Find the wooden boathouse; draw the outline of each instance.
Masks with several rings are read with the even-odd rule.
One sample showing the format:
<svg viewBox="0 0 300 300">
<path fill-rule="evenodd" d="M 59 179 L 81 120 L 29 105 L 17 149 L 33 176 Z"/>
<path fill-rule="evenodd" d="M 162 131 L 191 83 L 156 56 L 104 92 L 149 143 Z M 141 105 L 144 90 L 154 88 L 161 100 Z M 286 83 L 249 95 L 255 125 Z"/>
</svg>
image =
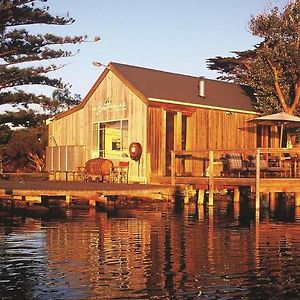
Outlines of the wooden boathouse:
<svg viewBox="0 0 300 300">
<path fill-rule="evenodd" d="M 51 172 L 74 172 L 83 167 L 88 160 L 99 157 L 114 160 L 129 160 L 129 182 L 156 183 L 163 183 L 171 174 L 171 151 L 184 150 L 241 149 L 270 146 L 277 139 L 270 136 L 270 131 L 265 131 L 246 121 L 257 116 L 252 104 L 251 97 L 247 95 L 247 89 L 236 84 L 149 69 L 116 63 L 110 63 L 105 69 L 86 96 L 80 105 L 48 120 L 49 138 L 46 156 L 47 170 Z M 140 159 L 135 161 L 129 158 L 129 145 L 136 142 L 141 145 L 142 151 Z"/>
<path fill-rule="evenodd" d="M 212 204 L 213 190 L 226 188 L 233 189 L 237 195 L 240 188 L 245 186 L 256 192 L 257 200 L 260 192 L 280 192 L 287 187 L 290 192 L 298 192 L 298 162 L 294 151 L 290 156 L 289 149 L 279 150 L 279 132 L 277 126 L 264 126 L 256 125 L 248 121 L 258 116 L 252 104 L 253 100 L 246 87 L 231 83 L 150 69 L 117 63 L 110 63 L 97 80 L 81 103 L 77 106 L 48 120 L 49 139 L 46 154 L 46 167 L 54 180 L 76 180 L 76 176 L 84 169 L 87 161 L 98 158 L 112 161 L 114 165 L 122 160 L 129 163 L 127 182 L 132 183 L 190 185 L 199 190 L 200 197 L 204 190 L 210 190 L 209 204 Z M 234 174 L 225 173 L 226 155 L 239 154 L 242 158 L 243 169 Z M 261 164 L 262 155 L 271 165 L 276 159 L 277 172 L 264 171 Z M 139 145 L 141 152 L 138 159 L 131 159 L 130 148 L 132 144 Z"/>
</svg>

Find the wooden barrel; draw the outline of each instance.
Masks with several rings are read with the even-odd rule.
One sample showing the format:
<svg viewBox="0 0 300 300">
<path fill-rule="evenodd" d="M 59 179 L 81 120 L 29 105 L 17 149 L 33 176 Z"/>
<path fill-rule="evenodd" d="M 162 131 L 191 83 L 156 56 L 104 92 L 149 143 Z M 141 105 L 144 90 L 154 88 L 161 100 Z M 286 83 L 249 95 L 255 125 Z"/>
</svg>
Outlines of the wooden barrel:
<svg viewBox="0 0 300 300">
<path fill-rule="evenodd" d="M 113 166 L 113 162 L 110 160 L 102 158 L 96 158 L 94 159 L 89 160 L 86 162 L 85 169 L 86 173 L 92 175 L 102 175 L 100 176 L 109 175 L 110 173 L 110 171 Z"/>
</svg>

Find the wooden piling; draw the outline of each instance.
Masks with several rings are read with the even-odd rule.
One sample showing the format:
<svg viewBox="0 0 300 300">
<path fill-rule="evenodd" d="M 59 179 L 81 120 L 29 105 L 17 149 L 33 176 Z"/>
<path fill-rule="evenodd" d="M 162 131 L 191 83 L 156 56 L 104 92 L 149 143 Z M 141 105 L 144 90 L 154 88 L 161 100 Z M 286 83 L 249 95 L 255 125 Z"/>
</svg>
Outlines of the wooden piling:
<svg viewBox="0 0 300 300">
<path fill-rule="evenodd" d="M 237 203 L 240 201 L 240 191 L 238 187 L 234 189 L 234 202 Z"/>
<path fill-rule="evenodd" d="M 95 207 L 96 205 L 96 200 L 92 199 L 90 199 L 89 202 L 89 206 Z"/>
<path fill-rule="evenodd" d="M 70 205 L 72 201 L 72 196 L 68 195 L 64 196 L 66 197 L 66 205 L 69 206 L 70 206 Z"/>
<path fill-rule="evenodd" d="M 203 205 L 204 203 L 204 198 L 205 192 L 204 190 L 200 190 L 199 188 L 198 192 L 198 196 L 197 203 L 199 205 Z"/>
</svg>

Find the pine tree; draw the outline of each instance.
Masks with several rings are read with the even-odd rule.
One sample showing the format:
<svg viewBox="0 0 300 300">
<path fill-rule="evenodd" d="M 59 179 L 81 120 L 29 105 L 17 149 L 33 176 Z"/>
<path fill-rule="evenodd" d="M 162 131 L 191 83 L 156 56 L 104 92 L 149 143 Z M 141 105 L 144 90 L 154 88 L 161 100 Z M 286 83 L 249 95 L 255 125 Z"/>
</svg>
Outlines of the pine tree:
<svg viewBox="0 0 300 300">
<path fill-rule="evenodd" d="M 77 54 L 78 50 L 74 52 L 62 49 L 64 45 L 80 44 L 88 41 L 86 36 L 58 36 L 50 33 L 42 34 L 31 34 L 33 26 L 38 24 L 49 25 L 49 30 L 53 24 L 62 26 L 72 24 L 75 20 L 67 16 L 55 16 L 51 14 L 47 5 L 48 0 L 0 0 L 0 109 L 2 104 L 9 104 L 16 109 L 12 112 L 5 112 L 0 115 L 0 144 L 9 146 L 12 149 L 11 145 L 18 141 L 12 141 L 13 137 L 28 136 L 29 139 L 37 128 L 41 133 L 46 134 L 44 121 L 47 117 L 49 113 L 53 114 L 61 110 L 79 103 L 79 95 L 72 96 L 69 89 L 71 87 L 60 79 L 50 78 L 49 73 L 53 72 L 65 66 L 64 65 L 52 63 L 54 59 L 67 58 Z M 53 93 L 52 97 L 50 96 L 28 92 L 25 87 L 34 85 L 45 86 L 49 86 L 53 88 Z M 43 156 L 43 151 L 31 149 L 24 161 L 36 159 L 36 153 L 42 160 Z M 20 127 L 26 128 L 19 134 L 11 130 L 11 126 Z M 38 105 L 40 109 L 35 111 L 32 104 Z M 100 41 L 97 36 L 94 41 Z M 45 146 L 43 143 L 36 144 Z"/>
<path fill-rule="evenodd" d="M 20 87 L 30 85 L 39 85 L 50 86 L 59 90 L 64 90 L 67 94 L 69 86 L 63 83 L 61 79 L 57 79 L 49 78 L 48 74 L 57 70 L 63 67 L 63 65 L 51 64 L 45 64 L 45 61 L 52 59 L 65 58 L 69 57 L 75 54 L 70 51 L 59 49 L 59 46 L 66 44 L 79 44 L 87 41 L 87 36 L 66 36 L 62 37 L 48 33 L 44 34 L 31 34 L 26 28 L 35 24 L 58 25 L 71 25 L 75 20 L 67 16 L 65 17 L 54 16 L 49 13 L 49 7 L 45 6 L 48 0 L 0 0 L 0 34 L 1 38 L 0 49 L 0 104 L 22 105 L 25 109 L 30 104 L 34 103 L 39 104 L 44 108 L 49 108 L 57 106 L 59 98 L 53 99 L 43 95 L 37 95 L 20 90 Z M 69 105 L 78 103 L 78 97 L 72 98 L 69 93 Z M 96 36 L 95 41 L 100 40 Z"/>
</svg>

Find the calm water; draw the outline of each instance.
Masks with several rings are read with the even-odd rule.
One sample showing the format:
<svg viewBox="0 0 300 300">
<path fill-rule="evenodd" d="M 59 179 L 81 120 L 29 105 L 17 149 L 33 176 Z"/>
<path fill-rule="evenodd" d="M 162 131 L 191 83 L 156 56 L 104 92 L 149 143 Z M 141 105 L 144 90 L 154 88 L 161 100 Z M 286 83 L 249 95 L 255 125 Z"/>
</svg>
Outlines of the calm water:
<svg viewBox="0 0 300 300">
<path fill-rule="evenodd" d="M 0 216 L 0 299 L 300 299 L 300 210 L 288 205 L 280 205 L 273 211 L 261 211 L 259 217 L 248 207 L 235 206 L 222 202 L 213 209 L 203 209 L 190 205 L 183 209 L 177 208 L 170 204 L 159 204 L 153 207 L 119 211 L 111 215 L 93 210 L 68 210 L 65 217 L 55 219 L 49 219 Z"/>
</svg>

